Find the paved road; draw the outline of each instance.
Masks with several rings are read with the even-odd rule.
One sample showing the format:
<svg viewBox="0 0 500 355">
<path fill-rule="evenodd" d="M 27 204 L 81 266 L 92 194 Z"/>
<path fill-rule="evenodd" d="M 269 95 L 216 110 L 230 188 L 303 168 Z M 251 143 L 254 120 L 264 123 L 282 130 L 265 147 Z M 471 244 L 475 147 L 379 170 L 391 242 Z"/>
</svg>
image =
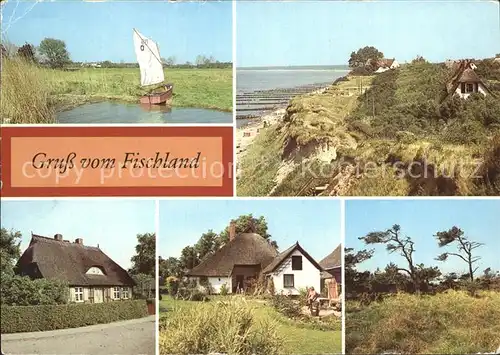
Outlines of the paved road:
<svg viewBox="0 0 500 355">
<path fill-rule="evenodd" d="M 1 334 L 2 352 L 6 354 L 55 354 L 59 355 L 78 354 L 107 355 L 111 354 L 130 355 L 155 355 L 155 316 L 145 318 L 107 324 L 78 328 L 43 332 L 8 334 Z"/>
</svg>

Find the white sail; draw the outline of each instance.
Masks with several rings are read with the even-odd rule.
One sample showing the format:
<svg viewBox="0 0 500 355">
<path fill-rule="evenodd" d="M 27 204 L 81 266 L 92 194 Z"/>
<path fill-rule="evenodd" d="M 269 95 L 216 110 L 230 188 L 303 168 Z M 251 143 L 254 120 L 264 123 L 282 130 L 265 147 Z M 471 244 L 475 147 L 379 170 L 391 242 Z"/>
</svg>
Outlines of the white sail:
<svg viewBox="0 0 500 355">
<path fill-rule="evenodd" d="M 139 63 L 141 75 L 141 86 L 147 86 L 157 84 L 164 81 L 164 74 L 159 51 L 157 44 L 152 40 L 147 38 L 134 29 L 134 35 L 133 35 L 135 51 L 138 63 Z"/>
</svg>

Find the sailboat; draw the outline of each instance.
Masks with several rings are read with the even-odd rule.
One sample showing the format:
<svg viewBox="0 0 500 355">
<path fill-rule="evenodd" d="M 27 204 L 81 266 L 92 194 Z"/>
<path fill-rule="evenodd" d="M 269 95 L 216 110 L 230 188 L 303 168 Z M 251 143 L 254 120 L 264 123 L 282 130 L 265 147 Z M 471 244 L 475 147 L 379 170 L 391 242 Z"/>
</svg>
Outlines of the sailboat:
<svg viewBox="0 0 500 355">
<path fill-rule="evenodd" d="M 141 82 L 141 87 L 150 87 L 149 93 L 143 95 L 140 99 L 141 104 L 153 105 L 168 104 L 172 100 L 173 85 L 164 83 L 164 77 L 163 66 L 157 43 L 141 34 L 134 28 L 133 38 L 136 56 L 140 68 Z M 151 88 L 153 85 L 157 85 L 155 87 Z"/>
</svg>

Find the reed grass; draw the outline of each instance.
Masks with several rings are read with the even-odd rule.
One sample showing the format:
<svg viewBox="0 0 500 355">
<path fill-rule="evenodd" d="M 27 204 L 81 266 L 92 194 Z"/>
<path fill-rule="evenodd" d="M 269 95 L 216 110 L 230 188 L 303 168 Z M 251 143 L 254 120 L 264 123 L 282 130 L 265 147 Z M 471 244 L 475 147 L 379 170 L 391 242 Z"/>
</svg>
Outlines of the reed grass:
<svg viewBox="0 0 500 355">
<path fill-rule="evenodd" d="M 42 69 L 23 60 L 18 59 L 14 60 L 3 59 L 2 64 L 1 103 L 2 123 L 55 123 L 55 117 L 54 115 L 55 111 L 54 101 L 51 94 L 52 90 L 50 81 L 48 79 L 49 76 L 46 69 Z"/>
<path fill-rule="evenodd" d="M 138 102 L 139 97 L 147 91 L 139 85 L 139 69 L 133 68 L 85 68 L 73 70 L 54 70 L 38 66 L 20 59 L 12 58 L 4 58 L 2 65 L 2 123 L 56 123 L 56 112 L 73 107 L 86 102 L 106 100 L 114 100 L 126 102 Z M 166 82 L 174 83 L 173 107 L 186 107 L 207 108 L 225 111 L 232 111 L 232 69 L 165 69 Z"/>
<path fill-rule="evenodd" d="M 255 316 L 253 309 L 242 300 L 236 301 L 200 303 L 193 307 L 180 307 L 174 309 L 161 319 L 160 326 L 160 351 L 161 355 L 172 354 L 199 354 L 216 353 L 246 355 L 275 355 L 282 354 L 283 344 L 283 338 L 278 334 L 276 321 L 268 320 L 258 320 Z"/>
<path fill-rule="evenodd" d="M 215 352 L 232 354 L 228 351 L 243 351 L 237 354 L 244 354 L 251 350 L 256 354 L 326 354 L 341 353 L 342 336 L 340 320 L 331 318 L 320 323 L 300 321 L 290 319 L 278 312 L 267 302 L 246 297 L 234 296 L 210 296 L 210 302 L 179 301 L 167 296 L 160 303 L 160 351 L 163 355 L 171 353 L 183 354 L 190 350 L 191 354 L 208 353 L 201 350 L 211 348 Z M 235 329 L 247 329 L 247 332 L 240 332 L 237 337 Z M 248 329 L 248 322 L 251 318 L 251 325 Z M 232 329 L 225 333 L 225 328 Z M 231 346 L 230 342 L 236 343 Z"/>
</svg>

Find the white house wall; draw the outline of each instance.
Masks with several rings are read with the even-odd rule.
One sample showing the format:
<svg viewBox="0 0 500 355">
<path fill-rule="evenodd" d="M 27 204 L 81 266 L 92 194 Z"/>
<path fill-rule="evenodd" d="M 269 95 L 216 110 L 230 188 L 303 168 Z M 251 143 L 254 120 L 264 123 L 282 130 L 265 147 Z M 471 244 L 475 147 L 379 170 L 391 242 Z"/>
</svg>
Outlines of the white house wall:
<svg viewBox="0 0 500 355">
<path fill-rule="evenodd" d="M 210 277 L 209 276 L 208 281 L 212 287 L 214 293 L 219 294 L 222 287 L 225 283 L 229 294 L 232 291 L 231 278 L 223 277 Z"/>
<path fill-rule="evenodd" d="M 462 93 L 461 90 L 461 84 L 459 84 L 455 92 L 457 94 L 458 94 L 461 98 L 466 99 L 473 93 Z M 487 94 L 487 93 L 486 89 L 482 83 L 478 83 L 478 92 L 484 95 L 485 97 Z"/>
<path fill-rule="evenodd" d="M 304 256 L 303 256 L 299 250 L 295 250 L 291 255 L 291 256 L 284 260 L 282 264 L 276 269 L 276 272 L 271 275 L 273 279 L 275 291 L 278 295 L 282 292 L 285 294 L 300 295 L 300 289 L 304 289 L 307 287 L 314 287 L 316 291 L 320 292 L 320 271 Z M 283 285 L 283 274 L 294 274 L 294 288 L 285 288 Z M 292 270 L 292 256 L 297 256 L 302 255 L 302 270 Z"/>
<path fill-rule="evenodd" d="M 233 292 L 232 291 L 231 278 L 227 277 L 208 277 L 208 281 L 212 287 L 212 292 L 215 294 L 219 294 L 223 285 L 226 284 L 228 292 L 229 293 Z M 204 292 L 208 291 L 201 285 L 200 284 L 200 278 L 198 277 L 189 277 L 189 280 L 194 280 L 197 282 L 199 290 Z"/>
</svg>

